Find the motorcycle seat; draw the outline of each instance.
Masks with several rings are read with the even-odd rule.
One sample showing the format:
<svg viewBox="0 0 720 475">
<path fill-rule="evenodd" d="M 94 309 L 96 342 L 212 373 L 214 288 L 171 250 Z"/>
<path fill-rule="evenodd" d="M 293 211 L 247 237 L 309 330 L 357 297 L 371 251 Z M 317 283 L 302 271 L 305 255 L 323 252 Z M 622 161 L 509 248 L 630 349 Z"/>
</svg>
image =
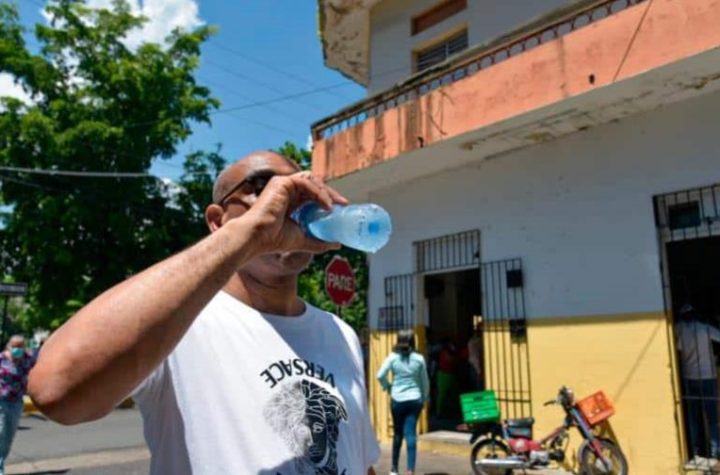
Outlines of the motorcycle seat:
<svg viewBox="0 0 720 475">
<path fill-rule="evenodd" d="M 529 418 L 511 419 L 507 420 L 508 427 L 513 428 L 521 428 L 532 427 L 535 421 L 534 418 L 530 417 Z"/>
</svg>

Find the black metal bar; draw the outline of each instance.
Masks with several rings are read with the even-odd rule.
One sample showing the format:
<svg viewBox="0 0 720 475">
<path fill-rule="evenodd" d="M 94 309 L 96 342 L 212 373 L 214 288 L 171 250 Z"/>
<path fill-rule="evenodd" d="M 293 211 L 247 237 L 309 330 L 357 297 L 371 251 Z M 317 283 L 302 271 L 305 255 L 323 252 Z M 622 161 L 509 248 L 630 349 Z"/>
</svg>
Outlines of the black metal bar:
<svg viewBox="0 0 720 475">
<path fill-rule="evenodd" d="M 531 382 L 530 372 L 529 353 L 529 345 L 526 340 L 523 346 L 524 346 L 525 350 L 526 374 L 528 378 L 527 381 L 528 391 L 528 395 L 531 396 L 532 395 Z M 526 319 L 526 309 L 525 304 L 524 293 L 520 294 L 520 299 L 522 303 L 522 314 L 524 319 Z M 528 414 L 532 417 L 532 410 L 531 397 L 527 397 L 529 409 Z"/>
<path fill-rule="evenodd" d="M 490 308 L 491 302 L 491 298 L 489 290 L 490 285 L 487 266 L 481 266 L 482 274 L 484 311 L 486 326 L 488 330 L 492 330 L 493 323 Z M 497 384 L 496 371 L 492 371 L 494 366 L 493 361 L 496 357 L 497 352 L 494 350 L 494 346 L 492 340 L 492 332 L 487 335 L 487 343 L 489 360 L 487 366 L 490 379 L 490 387 L 493 389 L 497 388 Z"/>
<path fill-rule="evenodd" d="M 501 348 L 502 356 L 502 365 L 503 389 L 507 396 L 508 381 L 507 370 L 507 358 L 505 340 L 505 327 L 506 321 L 504 309 L 502 307 L 502 293 L 503 289 L 502 278 L 502 270 L 503 262 L 499 262 L 494 267 L 494 279 L 496 284 L 498 315 L 500 319 L 500 328 L 502 332 L 500 335 Z M 506 401 L 505 406 L 508 413 L 509 411 L 509 405 Z"/>
<path fill-rule="evenodd" d="M 515 393 L 516 386 L 515 373 L 515 367 L 516 359 L 512 357 L 513 349 L 513 338 L 512 334 L 509 334 L 509 344 L 510 360 L 510 364 L 512 383 L 512 388 L 513 396 Z M 515 314 L 510 311 L 510 294 L 511 290 L 507 284 L 507 278 L 508 266 L 506 263 L 504 271 L 505 281 L 506 305 L 508 312 L 510 318 L 515 318 Z M 513 411 L 514 417 L 518 417 L 517 405 L 513 404 Z"/>
</svg>

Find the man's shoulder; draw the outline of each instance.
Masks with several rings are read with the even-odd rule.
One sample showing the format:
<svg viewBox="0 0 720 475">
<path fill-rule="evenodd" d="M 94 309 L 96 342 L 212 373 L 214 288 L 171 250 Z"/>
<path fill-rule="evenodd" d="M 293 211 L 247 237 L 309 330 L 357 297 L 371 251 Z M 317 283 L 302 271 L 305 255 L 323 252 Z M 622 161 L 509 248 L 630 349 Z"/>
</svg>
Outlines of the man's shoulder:
<svg viewBox="0 0 720 475">
<path fill-rule="evenodd" d="M 339 330 L 345 339 L 354 342 L 359 342 L 356 332 L 349 324 L 333 313 L 323 310 L 308 303 L 306 303 L 311 310 L 311 311 L 315 312 L 317 320 L 317 324 L 329 329 L 334 329 Z"/>
<path fill-rule="evenodd" d="M 309 307 L 310 311 L 314 312 L 320 324 L 331 326 L 335 326 L 339 328 L 344 332 L 350 332 L 354 334 L 354 331 L 350 325 L 335 314 L 331 312 L 322 309 L 306 302 L 306 305 Z"/>
</svg>

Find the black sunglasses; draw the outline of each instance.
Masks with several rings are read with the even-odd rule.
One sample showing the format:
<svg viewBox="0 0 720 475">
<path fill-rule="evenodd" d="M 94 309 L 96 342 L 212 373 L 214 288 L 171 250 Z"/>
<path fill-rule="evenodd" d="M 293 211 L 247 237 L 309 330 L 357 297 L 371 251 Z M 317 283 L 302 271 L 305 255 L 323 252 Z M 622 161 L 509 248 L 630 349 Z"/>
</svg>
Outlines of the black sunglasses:
<svg viewBox="0 0 720 475">
<path fill-rule="evenodd" d="M 252 175 L 246 178 L 230 189 L 222 198 L 218 200 L 216 204 L 221 205 L 231 196 L 239 190 L 246 195 L 254 194 L 255 196 L 259 196 L 267 185 L 270 180 L 275 176 L 275 173 L 264 173 L 262 174 Z"/>
</svg>

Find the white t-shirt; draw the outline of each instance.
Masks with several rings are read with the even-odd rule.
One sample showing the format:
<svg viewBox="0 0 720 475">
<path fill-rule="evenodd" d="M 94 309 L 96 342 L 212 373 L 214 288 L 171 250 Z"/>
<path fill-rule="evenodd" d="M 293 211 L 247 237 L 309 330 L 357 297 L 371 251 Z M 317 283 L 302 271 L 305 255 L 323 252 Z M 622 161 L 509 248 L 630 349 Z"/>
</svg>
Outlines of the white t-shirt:
<svg viewBox="0 0 720 475">
<path fill-rule="evenodd" d="M 146 440 L 152 454 L 151 471 L 152 475 L 219 474 L 286 475 L 364 475 L 379 456 L 379 449 L 368 415 L 361 348 L 353 330 L 338 318 L 309 305 L 302 316 L 288 317 L 263 314 L 221 291 L 208 303 L 170 356 L 133 394 L 143 415 Z"/>
<path fill-rule="evenodd" d="M 687 379 L 717 379 L 717 372 L 712 345 L 712 342 L 720 343 L 720 330 L 714 326 L 695 320 L 681 321 L 677 324 L 677 342 L 681 355 L 683 377 Z"/>
</svg>

